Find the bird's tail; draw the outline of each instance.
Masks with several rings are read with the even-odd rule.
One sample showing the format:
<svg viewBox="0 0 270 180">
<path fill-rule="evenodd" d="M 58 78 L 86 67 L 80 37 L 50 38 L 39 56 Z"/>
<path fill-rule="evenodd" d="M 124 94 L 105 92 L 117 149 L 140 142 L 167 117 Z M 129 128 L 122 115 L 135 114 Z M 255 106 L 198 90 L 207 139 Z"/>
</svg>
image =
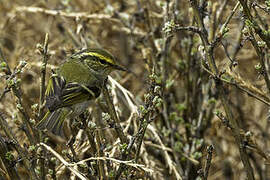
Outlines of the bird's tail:
<svg viewBox="0 0 270 180">
<path fill-rule="evenodd" d="M 48 111 L 42 119 L 37 125 L 37 129 L 42 130 L 47 130 L 54 134 L 59 136 L 64 137 L 64 133 L 63 129 L 64 121 L 69 112 L 64 108 L 60 108 L 52 112 Z"/>
</svg>

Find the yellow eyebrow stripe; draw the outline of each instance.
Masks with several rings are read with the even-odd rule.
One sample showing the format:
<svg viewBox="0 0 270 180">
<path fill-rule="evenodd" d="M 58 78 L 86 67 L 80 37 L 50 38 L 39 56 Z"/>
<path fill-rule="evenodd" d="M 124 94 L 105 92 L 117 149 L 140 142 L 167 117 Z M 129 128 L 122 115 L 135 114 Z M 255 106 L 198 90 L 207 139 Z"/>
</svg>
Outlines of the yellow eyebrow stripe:
<svg viewBox="0 0 270 180">
<path fill-rule="evenodd" d="M 114 64 L 112 59 L 108 57 L 107 57 L 95 52 L 86 52 L 82 54 L 82 56 L 86 55 L 91 56 L 95 56 L 101 59 L 106 61 L 107 62 L 111 64 Z"/>
</svg>

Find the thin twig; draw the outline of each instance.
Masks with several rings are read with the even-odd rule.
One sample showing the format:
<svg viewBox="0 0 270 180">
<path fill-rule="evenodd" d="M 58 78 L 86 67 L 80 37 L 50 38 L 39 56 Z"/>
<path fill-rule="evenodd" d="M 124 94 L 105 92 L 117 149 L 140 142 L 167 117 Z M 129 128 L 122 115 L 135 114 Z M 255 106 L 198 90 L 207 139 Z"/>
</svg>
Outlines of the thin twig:
<svg viewBox="0 0 270 180">
<path fill-rule="evenodd" d="M 249 157 L 247 153 L 245 148 L 243 146 L 243 139 L 240 133 L 240 128 L 239 128 L 237 120 L 233 117 L 232 111 L 229 105 L 229 104 L 224 88 L 222 81 L 216 79 L 215 83 L 218 91 L 219 91 L 220 96 L 222 104 L 226 113 L 226 116 L 233 128 L 232 131 L 240 153 L 240 156 L 249 180 L 254 180 L 254 176 L 253 169 L 249 161 Z M 200 34 L 201 39 L 203 43 L 205 51 L 206 51 L 205 55 L 205 59 L 206 59 L 210 67 L 210 71 L 213 72 L 215 78 L 219 76 L 219 71 L 216 64 L 213 53 L 213 50 L 215 46 L 215 44 L 210 44 L 208 40 L 208 36 L 207 31 L 205 28 L 203 20 L 200 14 L 196 0 L 190 0 L 191 5 L 196 19 L 199 27 L 201 28 L 203 33 Z"/>
<path fill-rule="evenodd" d="M 118 136 L 119 137 L 122 144 L 126 143 L 126 144 L 128 143 L 128 139 L 127 138 L 124 134 L 122 126 L 120 125 L 120 121 L 117 115 L 114 107 L 110 96 L 109 93 L 107 86 L 105 85 L 103 89 L 103 93 L 109 109 L 109 112 L 111 116 L 114 121 L 115 126 L 114 127 Z"/>
<path fill-rule="evenodd" d="M 31 134 L 34 133 L 35 135 L 35 131 L 33 131 L 33 128 L 31 123 L 30 122 L 30 117 L 26 110 L 24 109 L 27 109 L 23 106 L 22 99 L 22 92 L 18 83 L 17 75 L 21 73 L 22 69 L 26 66 L 26 62 L 24 61 L 20 61 L 19 65 L 15 68 L 13 72 L 11 70 L 8 64 L 7 65 L 7 60 L 5 59 L 1 49 L 0 47 L 0 57 L 1 57 L 3 62 L 5 62 L 5 66 L 7 70 L 5 73 L 6 73 L 7 77 L 6 81 L 11 82 L 9 86 L 8 84 L 8 89 L 12 89 L 13 94 L 16 96 L 17 100 L 16 99 L 17 108 L 22 115 L 22 118 L 26 127 L 24 130 L 25 133 L 29 140 L 31 144 L 34 144 L 36 141 L 35 137 L 37 137 L 38 136 Z"/>
<path fill-rule="evenodd" d="M 221 43 L 221 41 L 226 33 L 228 32 L 227 26 L 230 21 L 238 8 L 240 4 L 239 1 L 234 7 L 230 14 L 227 18 L 225 22 L 222 26 L 219 33 L 218 34 L 213 40 L 211 44 L 211 48 L 217 47 L 216 46 L 220 41 Z"/>
<path fill-rule="evenodd" d="M 8 88 L 6 87 L 0 96 L 0 102 L 2 100 L 6 93 L 10 92 L 10 88 Z"/>
<path fill-rule="evenodd" d="M 47 32 L 45 36 L 44 44 L 41 51 L 43 57 L 42 60 L 41 72 L 40 87 L 40 93 L 39 112 L 39 116 L 43 116 L 43 112 L 44 106 L 43 106 L 45 94 L 45 84 L 46 72 L 46 68 L 49 57 L 48 54 L 48 42 L 49 36 Z"/>
<path fill-rule="evenodd" d="M 4 56 L 2 50 L 2 48 L 0 48 L 0 59 L 1 57 L 0 62 L 2 61 L 5 62 L 5 66 L 7 70 L 6 73 L 6 75 L 11 75 L 12 73 L 12 72 L 9 66 L 8 65 L 7 61 Z"/>
<path fill-rule="evenodd" d="M 135 142 L 136 138 L 137 137 L 132 137 L 129 142 L 128 146 L 126 147 L 124 151 L 123 150 L 121 154 L 122 158 L 122 161 L 124 161 L 129 157 L 130 153 L 131 150 Z M 119 179 L 122 173 L 127 167 L 125 163 L 121 163 L 116 173 L 115 178 L 115 179 Z"/>
<path fill-rule="evenodd" d="M 31 160 L 29 156 L 26 151 L 22 148 L 12 132 L 11 131 L 8 124 L 2 114 L 1 112 L 0 114 L 0 126 L 2 130 L 4 130 L 5 133 L 8 138 L 13 141 L 16 150 L 20 156 L 21 158 L 22 156 L 23 163 L 26 169 L 30 170 L 30 174 L 31 178 L 35 179 L 37 180 L 38 178 L 33 166 L 30 164 Z"/>
<path fill-rule="evenodd" d="M 181 31 L 185 31 L 183 30 L 188 31 L 196 33 L 201 33 L 201 29 L 197 27 L 193 26 L 181 27 L 183 26 L 176 25 L 174 31 L 176 32 Z"/>
<path fill-rule="evenodd" d="M 107 20 L 117 24 L 119 25 L 123 24 L 119 20 L 111 17 L 111 15 L 103 14 L 91 14 L 84 12 L 66 12 L 58 10 L 52 10 L 36 7 L 30 7 L 20 6 L 16 8 L 16 11 L 21 12 L 38 13 L 42 13 L 47 15 L 56 16 L 60 16 L 72 18 L 84 18 L 94 20 Z"/>
<path fill-rule="evenodd" d="M 159 149 L 163 151 L 165 151 L 165 150 L 171 153 L 175 152 L 174 151 L 174 150 L 168 147 L 165 147 L 164 149 L 164 147 L 160 145 L 154 144 L 152 142 L 148 141 L 144 141 L 144 144 L 150 146 L 154 147 L 155 148 Z M 199 165 L 200 163 L 199 161 L 191 157 L 190 157 L 184 153 L 182 153 L 180 154 L 186 158 L 195 165 Z"/>
<path fill-rule="evenodd" d="M 241 3 L 241 4 L 243 8 L 243 11 L 249 21 L 253 24 L 252 26 L 256 33 L 257 34 L 258 34 L 261 39 L 265 42 L 268 48 L 270 48 L 270 36 L 264 33 L 264 32 L 260 27 L 256 21 L 256 18 L 253 17 L 251 12 L 249 8 L 248 9 L 247 1 L 241 0 L 238 1 Z"/>
<path fill-rule="evenodd" d="M 103 153 L 101 149 L 101 143 L 100 130 L 97 130 L 96 133 L 96 142 L 97 140 L 96 145 L 97 153 L 98 157 L 102 157 L 103 155 Z M 99 169 L 99 179 L 102 180 L 106 179 L 104 166 L 104 162 L 100 160 L 97 160 Z"/>
<path fill-rule="evenodd" d="M 128 166 L 134 167 L 135 168 L 145 170 L 143 171 L 151 173 L 155 172 L 151 169 L 147 168 L 145 168 L 145 165 L 133 163 L 133 161 L 131 160 L 127 161 L 119 160 L 114 158 L 108 157 L 90 157 L 92 158 L 88 158 L 83 160 L 76 163 L 69 164 L 71 165 L 69 166 L 73 166 L 85 163 L 85 162 L 95 160 L 101 160 L 105 161 L 107 160 L 112 161 L 119 164 L 123 163 L 124 164 Z"/>
<path fill-rule="evenodd" d="M 15 164 L 13 164 L 12 160 L 7 158 L 7 154 L 9 151 L 9 149 L 5 139 L 3 138 L 1 134 L 0 135 L 0 156 L 2 163 L 1 169 L 2 168 L 6 169 L 7 170 L 3 172 L 0 174 L 6 174 L 6 179 L 8 175 L 11 180 L 14 179 L 20 179 L 17 169 L 17 167 L 15 167 Z M 4 178 L 4 176 L 2 175 L 1 176 Z"/>
<path fill-rule="evenodd" d="M 156 128 L 150 124 L 149 123 L 148 130 L 149 128 L 150 132 L 152 132 L 154 137 L 158 142 L 161 146 L 163 151 L 161 152 L 164 153 L 164 157 L 166 161 L 166 165 L 169 167 L 169 171 L 170 173 L 173 172 L 177 180 L 182 180 L 182 178 L 178 171 L 177 172 L 177 168 L 174 164 L 167 151 L 166 152 L 166 148 L 158 134 Z"/>
<path fill-rule="evenodd" d="M 215 75 L 205 67 L 202 64 L 202 68 L 213 77 L 220 80 L 221 81 L 230 85 L 232 85 L 244 92 L 248 94 L 250 96 L 256 99 L 269 106 L 270 106 L 270 102 L 265 100 L 265 99 L 270 100 L 264 96 L 263 97 L 263 98 L 260 97 L 254 93 L 249 90 L 245 88 L 240 86 L 238 83 L 230 81 L 229 80 L 218 77 L 215 77 Z"/>
<path fill-rule="evenodd" d="M 204 180 L 207 180 L 209 171 L 211 164 L 213 149 L 214 149 L 213 145 L 209 145 L 211 146 L 208 146 L 207 150 L 207 154 L 205 166 L 204 171 Z"/>
<path fill-rule="evenodd" d="M 236 11 L 240 5 L 240 4 L 238 1 L 237 3 L 234 7 L 230 14 L 227 18 L 225 22 L 222 26 L 220 30 L 220 33 L 223 33 L 227 27 L 228 24 L 231 20 Z"/>
<path fill-rule="evenodd" d="M 260 61 L 261 67 L 262 65 L 262 70 L 263 76 L 267 86 L 268 92 L 270 92 L 270 82 L 269 75 L 266 68 L 265 61 L 265 57 L 264 53 L 260 47 L 259 46 L 256 39 L 255 38 L 254 34 L 251 31 L 250 33 L 251 37 L 250 40 L 252 44 L 255 49 Z"/>
<path fill-rule="evenodd" d="M 270 15 L 270 9 L 267 7 L 261 5 L 255 2 L 253 2 L 253 5 L 258 7 L 262 10 Z"/>
<path fill-rule="evenodd" d="M 88 137 L 88 140 L 90 144 L 91 154 L 94 155 L 95 155 L 97 151 L 96 146 L 96 144 L 94 140 L 93 131 L 88 127 L 87 123 L 90 121 L 91 115 L 88 116 L 86 121 L 83 121 L 84 127 L 87 129 L 85 129 L 87 137 Z"/>
<path fill-rule="evenodd" d="M 49 151 L 58 159 L 72 172 L 79 178 L 82 180 L 87 180 L 87 178 L 77 170 L 75 168 L 71 167 L 69 163 L 59 154 L 55 151 L 49 146 L 43 143 L 41 143 L 39 144 L 43 146 Z"/>
</svg>

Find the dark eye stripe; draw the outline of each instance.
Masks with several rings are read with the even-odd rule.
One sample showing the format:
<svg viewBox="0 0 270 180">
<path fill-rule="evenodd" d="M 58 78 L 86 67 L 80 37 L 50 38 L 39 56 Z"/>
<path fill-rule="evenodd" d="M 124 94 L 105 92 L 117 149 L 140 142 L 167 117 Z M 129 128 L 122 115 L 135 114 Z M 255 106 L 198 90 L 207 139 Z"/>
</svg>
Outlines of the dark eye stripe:
<svg viewBox="0 0 270 180">
<path fill-rule="evenodd" d="M 100 63 L 103 64 L 111 64 L 109 63 L 108 63 L 104 60 L 103 59 L 99 59 Z"/>
</svg>

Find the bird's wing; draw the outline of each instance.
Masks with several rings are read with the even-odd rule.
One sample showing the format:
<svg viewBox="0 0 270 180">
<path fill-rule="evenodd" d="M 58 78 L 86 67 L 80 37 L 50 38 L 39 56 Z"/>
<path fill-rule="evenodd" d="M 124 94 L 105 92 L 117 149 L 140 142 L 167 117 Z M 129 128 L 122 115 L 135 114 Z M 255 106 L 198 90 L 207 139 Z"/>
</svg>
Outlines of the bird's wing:
<svg viewBox="0 0 270 180">
<path fill-rule="evenodd" d="M 64 107 L 69 107 L 75 104 L 79 103 L 98 97 L 100 94 L 100 88 L 96 87 L 91 87 L 79 84 L 79 83 L 74 82 L 66 83 L 66 82 L 64 78 L 54 74 L 55 75 L 52 75 L 48 83 L 48 85 L 45 93 L 46 97 L 46 102 L 45 106 L 51 111 L 54 111 L 59 108 Z"/>
</svg>

